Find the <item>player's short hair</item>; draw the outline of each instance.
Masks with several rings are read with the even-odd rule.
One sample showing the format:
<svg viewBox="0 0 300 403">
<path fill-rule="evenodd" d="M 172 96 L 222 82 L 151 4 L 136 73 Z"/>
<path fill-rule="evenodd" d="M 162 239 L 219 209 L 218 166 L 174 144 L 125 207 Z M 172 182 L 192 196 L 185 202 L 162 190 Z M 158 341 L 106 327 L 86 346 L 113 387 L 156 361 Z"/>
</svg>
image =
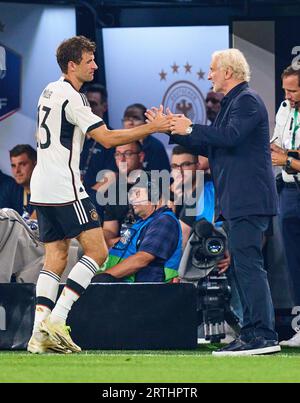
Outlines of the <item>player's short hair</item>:
<svg viewBox="0 0 300 403">
<path fill-rule="evenodd" d="M 57 49 L 56 55 L 57 61 L 63 73 L 67 73 L 68 63 L 69 61 L 73 61 L 77 64 L 80 64 L 82 57 L 82 52 L 95 52 L 96 48 L 96 44 L 87 38 L 83 36 L 75 36 L 66 40 L 61 43 Z"/>
<path fill-rule="evenodd" d="M 31 161 L 36 162 L 37 160 L 37 153 L 35 149 L 31 146 L 28 144 L 19 144 L 14 147 L 9 151 L 10 157 L 10 158 L 19 156 L 20 155 L 24 153 L 26 153 L 28 157 Z"/>
<path fill-rule="evenodd" d="M 231 68 L 233 72 L 233 78 L 244 81 L 249 82 L 250 80 L 250 68 L 248 63 L 244 55 L 240 50 L 233 48 L 229 49 L 217 51 L 212 54 L 212 59 L 216 58 L 217 64 L 219 68 L 224 69 Z"/>
<path fill-rule="evenodd" d="M 285 77 L 294 75 L 298 77 L 298 85 L 300 88 L 300 69 L 294 69 L 292 65 L 291 65 L 284 69 L 284 70 L 281 76 L 281 79 L 285 78 Z"/>
<path fill-rule="evenodd" d="M 98 93 L 101 95 L 101 99 L 102 103 L 107 102 L 108 95 L 107 92 L 106 88 L 101 84 L 97 83 L 92 83 L 94 84 L 86 84 L 84 87 L 84 92 L 87 93 L 89 92 Z"/>
</svg>

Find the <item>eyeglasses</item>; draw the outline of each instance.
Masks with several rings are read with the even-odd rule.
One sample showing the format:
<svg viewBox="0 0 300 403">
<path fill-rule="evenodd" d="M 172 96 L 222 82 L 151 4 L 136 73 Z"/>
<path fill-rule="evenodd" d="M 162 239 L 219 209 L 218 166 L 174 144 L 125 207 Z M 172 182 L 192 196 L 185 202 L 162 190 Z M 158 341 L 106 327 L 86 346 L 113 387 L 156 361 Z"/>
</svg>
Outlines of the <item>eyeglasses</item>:
<svg viewBox="0 0 300 403">
<path fill-rule="evenodd" d="M 134 123 L 143 122 L 145 121 L 143 117 L 133 116 L 131 117 L 125 117 L 122 119 L 122 123 L 129 122 Z"/>
<path fill-rule="evenodd" d="M 124 157 L 125 159 L 130 158 L 134 155 L 136 155 L 140 153 L 140 152 L 125 151 L 125 152 L 121 153 L 123 152 L 116 152 L 114 155 L 115 159 L 120 159 Z"/>
<path fill-rule="evenodd" d="M 171 165 L 171 169 L 176 170 L 180 169 L 184 169 L 188 168 L 192 165 L 196 164 L 196 162 L 192 162 L 186 161 L 180 164 L 172 163 Z"/>
</svg>

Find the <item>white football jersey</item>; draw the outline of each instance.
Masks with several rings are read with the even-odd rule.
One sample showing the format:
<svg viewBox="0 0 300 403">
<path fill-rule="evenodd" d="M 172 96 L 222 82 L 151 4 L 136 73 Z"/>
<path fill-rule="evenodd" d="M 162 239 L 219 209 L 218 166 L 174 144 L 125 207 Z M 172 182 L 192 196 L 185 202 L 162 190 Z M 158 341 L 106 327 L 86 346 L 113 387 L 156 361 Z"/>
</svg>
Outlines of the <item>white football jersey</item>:
<svg viewBox="0 0 300 403">
<path fill-rule="evenodd" d="M 287 150 L 292 150 L 292 142 L 293 132 L 295 125 L 298 125 L 298 128 L 295 134 L 295 149 L 300 150 L 300 131 L 299 126 L 300 122 L 294 122 L 294 118 L 295 108 L 291 108 L 289 101 L 283 101 L 280 106 L 279 110 L 277 111 L 276 118 L 276 124 L 273 136 L 271 140 L 274 139 L 274 144 L 278 145 L 278 146 Z M 294 178 L 292 174 L 288 174 L 283 168 L 282 170 L 282 177 L 285 183 L 286 182 L 294 183 Z M 300 173 L 298 173 L 297 176 L 300 181 Z"/>
<path fill-rule="evenodd" d="M 77 91 L 70 82 L 63 78 L 48 85 L 41 94 L 38 105 L 37 151 L 37 163 L 32 175 L 30 184 L 31 192 L 31 203 L 38 205 L 54 205 L 67 204 L 88 197 L 80 178 L 79 162 L 85 134 L 89 131 L 104 124 L 101 118 L 93 114 L 85 95 Z"/>
</svg>

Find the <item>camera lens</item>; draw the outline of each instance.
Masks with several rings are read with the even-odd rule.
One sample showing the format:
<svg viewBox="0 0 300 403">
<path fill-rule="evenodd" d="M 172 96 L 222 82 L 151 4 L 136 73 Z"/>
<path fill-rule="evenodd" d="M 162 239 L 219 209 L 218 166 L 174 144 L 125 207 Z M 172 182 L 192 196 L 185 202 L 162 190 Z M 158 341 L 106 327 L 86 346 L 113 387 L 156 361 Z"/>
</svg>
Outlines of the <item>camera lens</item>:
<svg viewBox="0 0 300 403">
<path fill-rule="evenodd" d="M 208 254 L 209 255 L 213 256 L 217 256 L 223 253 L 224 251 L 224 244 L 222 240 L 218 238 L 208 238 L 205 243 L 205 247 Z"/>
</svg>

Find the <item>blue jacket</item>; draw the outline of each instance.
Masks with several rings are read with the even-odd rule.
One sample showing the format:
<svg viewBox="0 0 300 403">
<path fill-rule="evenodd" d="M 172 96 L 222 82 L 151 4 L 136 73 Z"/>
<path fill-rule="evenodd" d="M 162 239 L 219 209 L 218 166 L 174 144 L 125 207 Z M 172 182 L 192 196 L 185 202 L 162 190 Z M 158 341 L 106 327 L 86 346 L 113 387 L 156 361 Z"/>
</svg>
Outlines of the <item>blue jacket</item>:
<svg viewBox="0 0 300 403">
<path fill-rule="evenodd" d="M 209 126 L 197 124 L 193 125 L 192 133 L 186 136 L 176 135 L 171 135 L 171 142 L 180 144 L 191 149 L 193 153 L 208 156 L 211 171 L 217 197 L 218 211 L 224 218 L 229 219 L 250 215 L 277 215 L 277 197 L 270 153 L 268 115 L 265 105 L 257 93 L 248 87 L 248 83 L 244 82 L 234 87 L 223 99 L 221 103 L 221 109 L 213 125 Z"/>
</svg>

